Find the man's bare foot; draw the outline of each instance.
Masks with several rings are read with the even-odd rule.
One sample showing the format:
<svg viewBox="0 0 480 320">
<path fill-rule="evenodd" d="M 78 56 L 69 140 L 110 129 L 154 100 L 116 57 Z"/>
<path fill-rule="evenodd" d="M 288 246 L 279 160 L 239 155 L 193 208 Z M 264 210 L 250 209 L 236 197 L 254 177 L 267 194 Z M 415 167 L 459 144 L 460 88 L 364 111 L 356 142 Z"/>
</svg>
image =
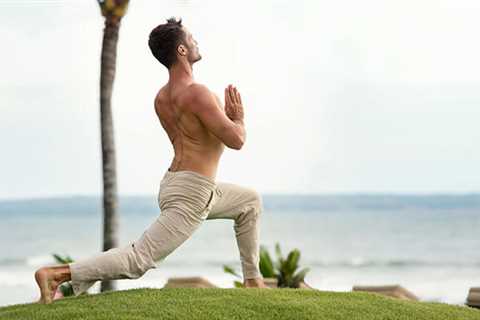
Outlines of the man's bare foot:
<svg viewBox="0 0 480 320">
<path fill-rule="evenodd" d="M 247 288 L 258 288 L 271 289 L 270 287 L 266 286 L 262 278 L 257 278 L 253 279 L 245 279 L 244 282 L 244 287 Z"/>
<path fill-rule="evenodd" d="M 43 304 L 47 304 L 52 303 L 56 292 L 59 285 L 65 281 L 69 280 L 69 273 L 67 277 L 65 267 L 60 266 L 58 267 L 43 267 L 39 269 L 35 272 L 35 279 L 40 290 L 41 296 L 37 302 Z"/>
</svg>

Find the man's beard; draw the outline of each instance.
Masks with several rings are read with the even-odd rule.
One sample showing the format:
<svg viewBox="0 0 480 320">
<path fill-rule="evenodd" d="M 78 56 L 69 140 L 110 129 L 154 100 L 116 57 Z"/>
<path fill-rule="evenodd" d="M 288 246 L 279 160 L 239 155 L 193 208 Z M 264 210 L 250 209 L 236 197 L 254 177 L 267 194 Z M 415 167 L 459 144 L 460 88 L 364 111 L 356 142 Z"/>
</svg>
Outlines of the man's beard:
<svg viewBox="0 0 480 320">
<path fill-rule="evenodd" d="M 202 59 L 202 56 L 198 53 L 196 54 L 192 57 L 189 58 L 191 59 L 189 59 L 192 64 Z"/>
</svg>

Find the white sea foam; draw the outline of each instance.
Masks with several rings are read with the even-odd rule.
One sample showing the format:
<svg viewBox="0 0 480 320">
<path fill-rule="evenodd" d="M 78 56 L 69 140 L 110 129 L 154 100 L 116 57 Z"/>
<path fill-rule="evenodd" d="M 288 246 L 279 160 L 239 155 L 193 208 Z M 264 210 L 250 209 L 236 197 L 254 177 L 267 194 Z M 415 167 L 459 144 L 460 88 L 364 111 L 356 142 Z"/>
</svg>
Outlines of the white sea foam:
<svg viewBox="0 0 480 320">
<path fill-rule="evenodd" d="M 35 256 L 29 257 L 27 258 L 26 263 L 29 267 L 30 266 L 36 267 L 54 263 L 56 263 L 51 255 L 37 255 L 39 256 Z"/>
</svg>

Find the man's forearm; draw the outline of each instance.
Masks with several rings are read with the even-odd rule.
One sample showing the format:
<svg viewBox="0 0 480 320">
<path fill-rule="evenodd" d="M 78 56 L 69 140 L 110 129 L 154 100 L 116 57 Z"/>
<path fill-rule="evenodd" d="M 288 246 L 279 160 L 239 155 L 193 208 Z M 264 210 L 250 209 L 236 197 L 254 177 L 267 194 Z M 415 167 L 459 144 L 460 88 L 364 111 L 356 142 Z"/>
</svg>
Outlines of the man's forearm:
<svg viewBox="0 0 480 320">
<path fill-rule="evenodd" d="M 242 145 L 245 141 L 246 139 L 246 132 L 243 120 L 242 120 L 237 119 L 232 121 L 236 124 L 237 131 L 240 138 L 242 142 Z"/>
</svg>

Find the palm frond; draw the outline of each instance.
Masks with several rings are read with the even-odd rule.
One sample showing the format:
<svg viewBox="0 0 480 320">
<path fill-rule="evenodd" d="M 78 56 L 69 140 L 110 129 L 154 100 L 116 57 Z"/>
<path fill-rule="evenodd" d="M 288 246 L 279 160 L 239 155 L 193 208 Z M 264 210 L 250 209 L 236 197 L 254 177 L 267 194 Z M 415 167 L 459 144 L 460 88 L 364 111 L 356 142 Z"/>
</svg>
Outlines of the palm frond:
<svg viewBox="0 0 480 320">
<path fill-rule="evenodd" d="M 285 262 L 286 267 L 286 271 L 292 274 L 295 272 L 298 267 L 298 263 L 300 258 L 300 252 L 298 249 L 294 249 L 289 253 Z"/>
<path fill-rule="evenodd" d="M 277 258 L 279 261 L 283 260 L 282 253 L 281 254 L 280 244 L 277 242 L 275 245 L 275 250 L 277 257 Z"/>
<path fill-rule="evenodd" d="M 124 16 L 125 16 L 128 6 L 129 2 L 129 0 L 97 0 L 98 3 L 101 9 L 102 15 L 105 17 L 113 17 L 119 20 Z"/>
<path fill-rule="evenodd" d="M 224 265 L 223 268 L 224 272 L 231 274 L 239 278 L 241 278 L 241 276 L 237 273 L 235 272 L 233 268 L 227 265 Z"/>
<path fill-rule="evenodd" d="M 52 255 L 57 262 L 63 264 L 65 264 L 73 262 L 74 260 L 69 256 L 68 255 L 63 257 L 62 256 L 58 254 L 52 253 Z"/>
<path fill-rule="evenodd" d="M 259 263 L 260 271 L 263 277 L 267 278 L 270 277 L 275 277 L 275 271 L 273 263 L 271 258 L 267 250 L 264 246 L 260 246 L 260 259 Z"/>
<path fill-rule="evenodd" d="M 310 270 L 310 268 L 305 268 L 301 270 L 293 277 L 293 285 L 294 283 L 295 287 L 298 287 L 300 282 L 304 281 L 304 279 L 306 275 Z"/>
</svg>

